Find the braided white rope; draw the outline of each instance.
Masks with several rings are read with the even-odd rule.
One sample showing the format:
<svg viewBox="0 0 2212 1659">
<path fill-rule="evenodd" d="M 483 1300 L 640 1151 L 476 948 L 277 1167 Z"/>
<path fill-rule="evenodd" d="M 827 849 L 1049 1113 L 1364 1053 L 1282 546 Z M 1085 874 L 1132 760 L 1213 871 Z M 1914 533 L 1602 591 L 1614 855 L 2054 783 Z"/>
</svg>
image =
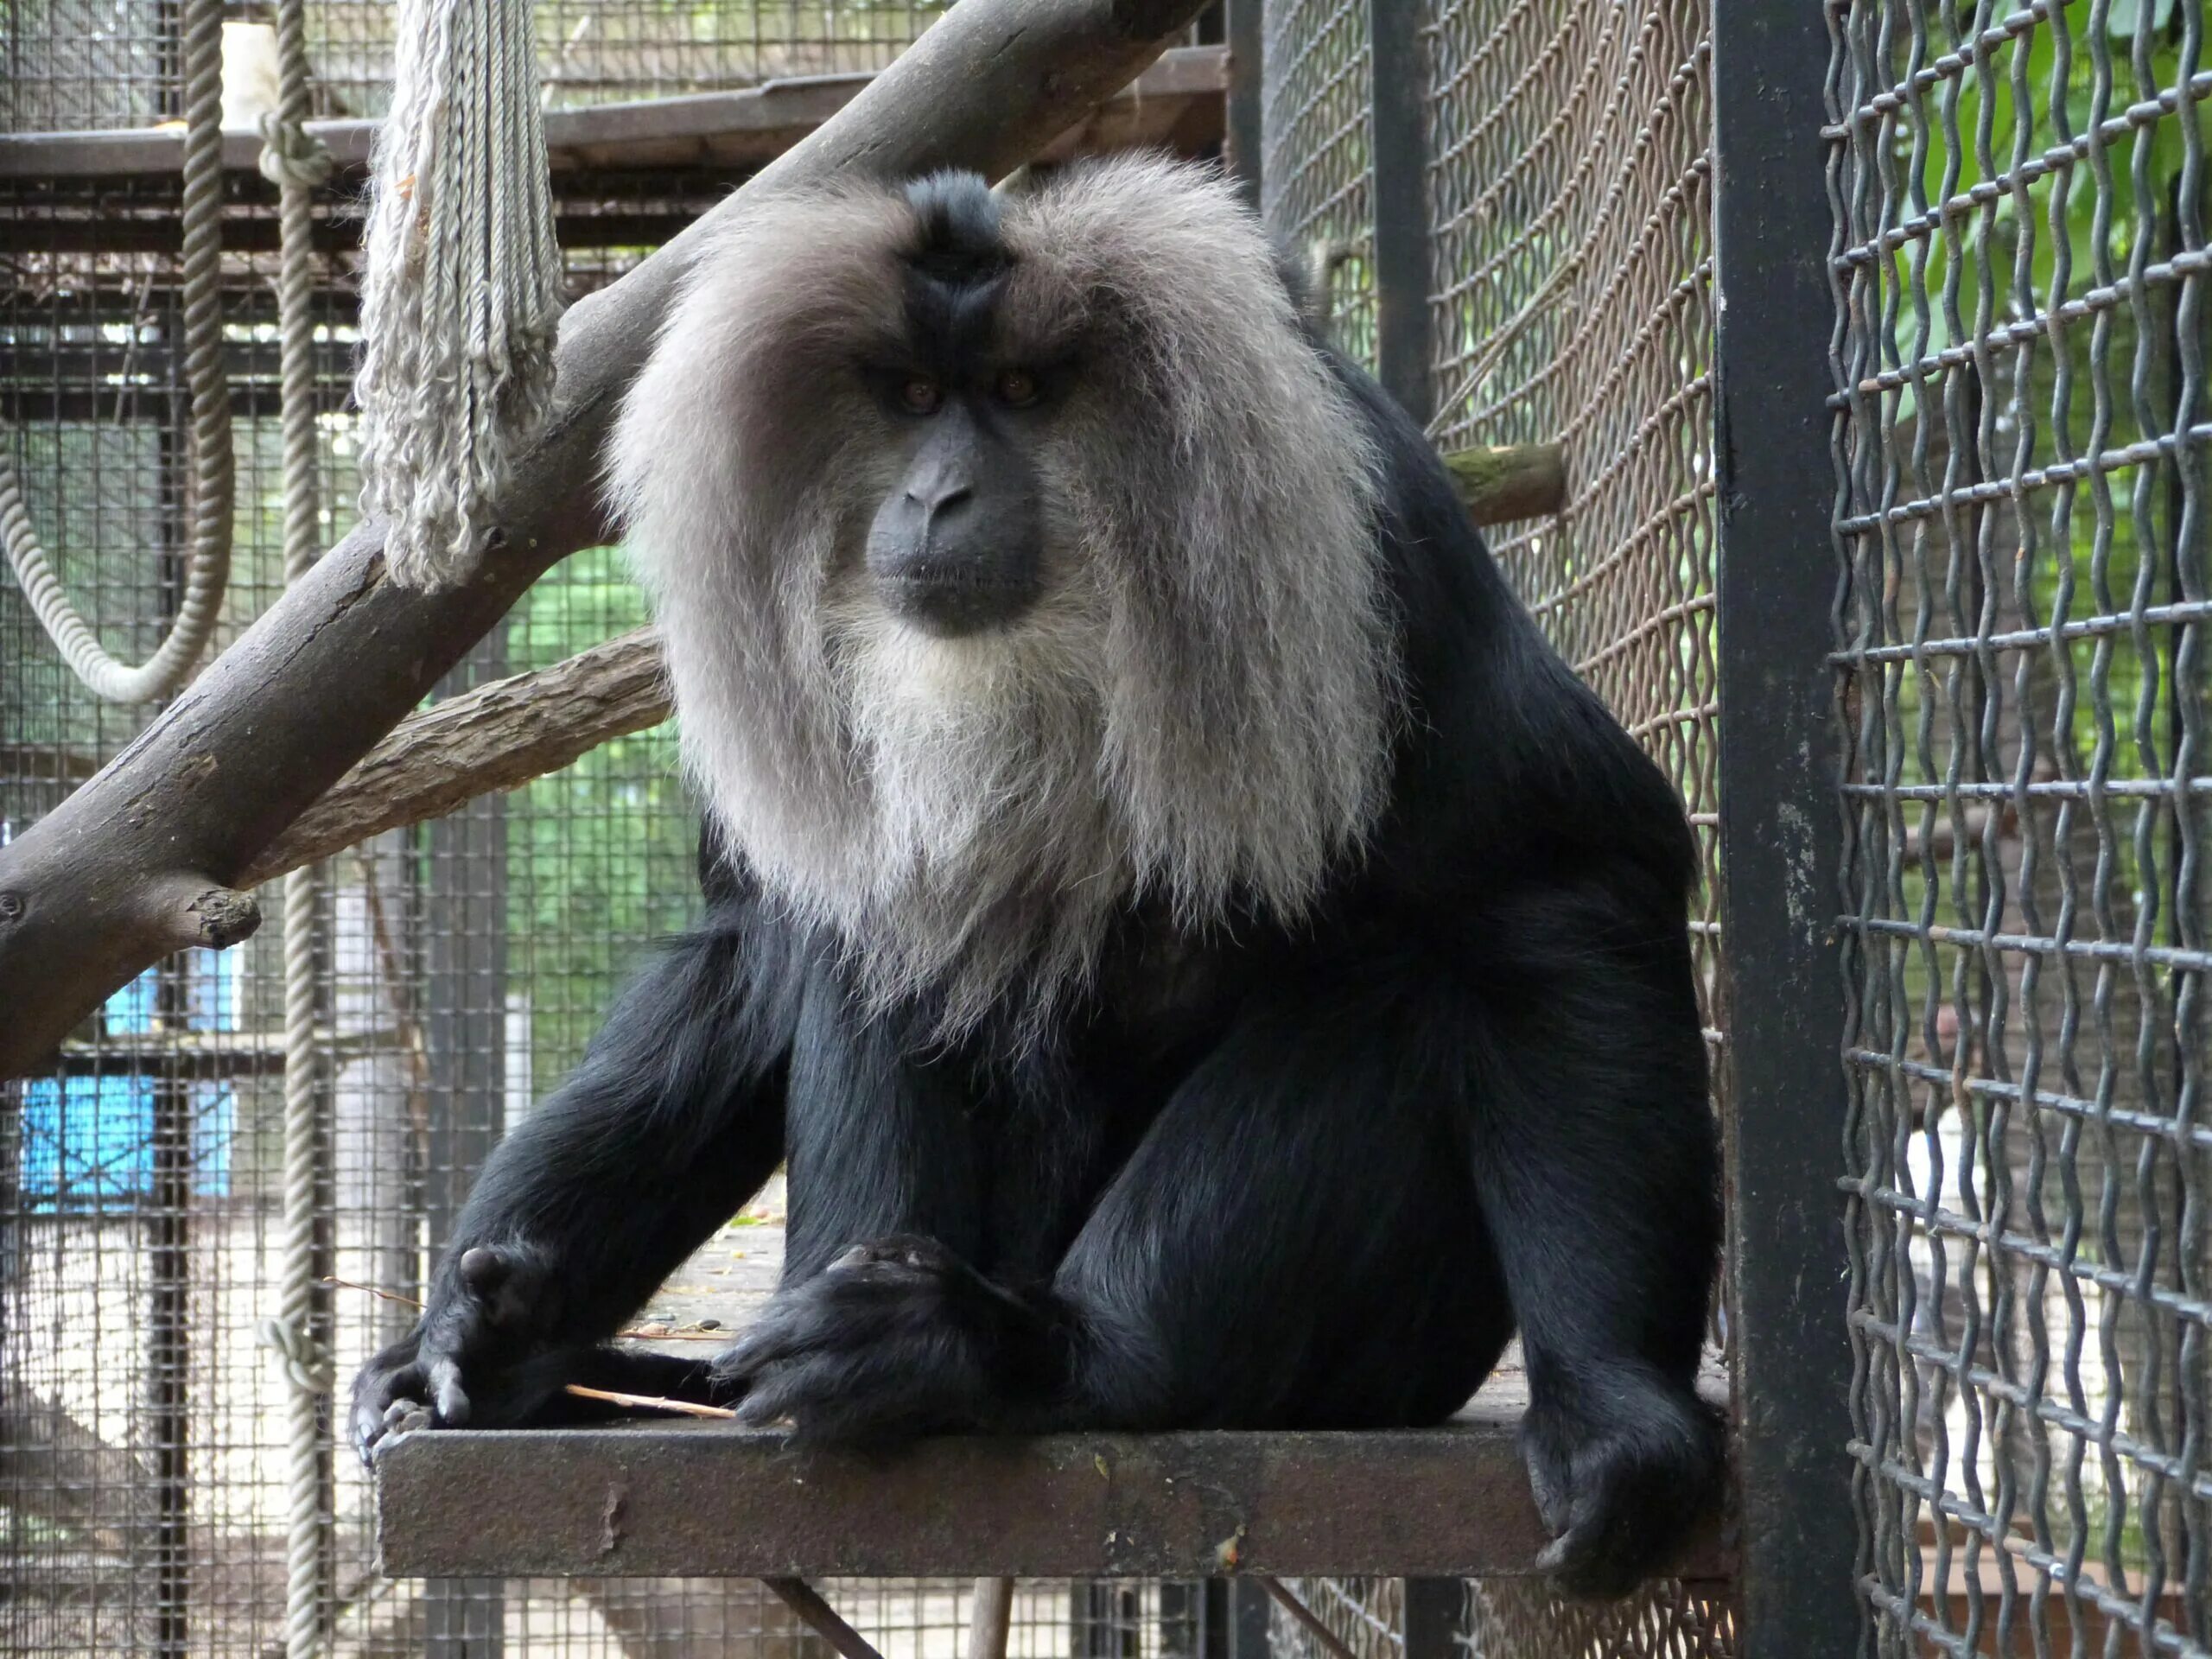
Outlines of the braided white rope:
<svg viewBox="0 0 2212 1659">
<path fill-rule="evenodd" d="M 186 125 L 181 171 L 183 339 L 192 417 L 193 495 L 183 590 L 171 628 L 152 656 L 141 664 L 126 664 L 106 651 L 61 585 L 51 556 L 37 537 L 25 504 L 10 443 L 0 433 L 0 543 L 36 619 L 79 680 L 102 700 L 133 705 L 161 698 L 181 686 L 201 656 L 217 623 L 228 578 L 232 552 L 233 460 L 221 315 L 221 0 L 184 0 L 181 41 Z"/>
<path fill-rule="evenodd" d="M 526 0 L 398 0 L 393 105 L 377 140 L 362 308 L 364 353 L 355 390 L 362 414 L 360 465 L 365 511 L 389 518 L 385 557 L 395 580 L 431 590 L 456 584 L 472 571 L 514 457 L 543 423 L 553 393 L 553 350 L 563 295 L 539 103 L 531 10 Z"/>
<path fill-rule="evenodd" d="M 327 1443 L 323 1401 L 334 1386 L 333 1359 L 312 1332 L 316 1309 L 317 1204 L 322 1189 L 325 1156 L 320 1117 L 321 1095 L 315 1043 L 317 874 L 312 865 L 288 874 L 283 890 L 284 1062 L 282 1249 L 278 1316 L 262 1324 L 261 1339 L 280 1355 L 290 1390 L 287 1404 L 286 1659 L 315 1659 L 324 1639 Z M 304 130 L 311 98 L 303 0 L 279 0 L 276 16 L 280 104 L 262 123 L 261 170 L 280 191 L 279 321 L 284 501 L 284 575 L 289 585 L 306 575 L 321 546 L 314 319 L 313 193 L 331 171 L 328 153 Z"/>
</svg>

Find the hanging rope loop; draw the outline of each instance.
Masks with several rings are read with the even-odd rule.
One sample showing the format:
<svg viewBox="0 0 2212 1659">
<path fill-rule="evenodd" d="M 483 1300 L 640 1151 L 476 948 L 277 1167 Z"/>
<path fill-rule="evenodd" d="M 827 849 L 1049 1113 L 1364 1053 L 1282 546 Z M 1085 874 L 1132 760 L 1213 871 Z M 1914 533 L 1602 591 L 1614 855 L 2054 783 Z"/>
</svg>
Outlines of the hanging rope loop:
<svg viewBox="0 0 2212 1659">
<path fill-rule="evenodd" d="M 326 182 L 333 171 L 334 160 L 323 141 L 307 131 L 303 124 L 288 121 L 282 111 L 263 114 L 258 124 L 264 144 L 257 163 L 260 173 L 273 185 L 313 190 Z"/>
<path fill-rule="evenodd" d="M 185 0 L 182 24 L 185 130 L 181 196 L 183 340 L 192 425 L 191 525 L 181 595 L 169 631 L 152 656 L 139 664 L 126 664 L 105 650 L 61 584 L 53 556 L 40 541 L 30 519 L 8 435 L 0 432 L 0 543 L 36 619 L 75 676 L 100 700 L 124 704 L 140 704 L 166 696 L 182 685 L 204 653 L 219 619 L 230 572 L 232 532 L 233 457 L 221 313 L 221 217 L 224 202 L 220 131 L 222 0 Z"/>
</svg>

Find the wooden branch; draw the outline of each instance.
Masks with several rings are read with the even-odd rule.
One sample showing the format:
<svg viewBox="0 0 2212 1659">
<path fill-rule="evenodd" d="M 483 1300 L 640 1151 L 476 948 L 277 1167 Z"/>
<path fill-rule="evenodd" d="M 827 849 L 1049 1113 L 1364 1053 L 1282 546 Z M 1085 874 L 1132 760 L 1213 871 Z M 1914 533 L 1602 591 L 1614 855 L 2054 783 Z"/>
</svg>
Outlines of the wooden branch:
<svg viewBox="0 0 2212 1659">
<path fill-rule="evenodd" d="M 1477 447 L 1450 452 L 1443 456 L 1461 499 L 1476 524 L 1487 526 L 1542 517 L 1559 512 L 1567 498 L 1564 454 L 1556 443 L 1492 448 Z"/>
<path fill-rule="evenodd" d="M 648 627 L 580 653 L 555 666 L 490 683 L 404 721 L 252 863 L 243 880 L 255 886 L 380 833 L 443 815 L 481 795 L 513 789 L 567 765 L 605 741 L 656 726 L 671 712 L 655 631 Z M 1559 450 L 1551 446 L 1459 451 L 1446 457 L 1469 512 L 1478 525 L 1508 522 L 1556 509 L 1557 499 L 1543 493 L 1563 478 Z"/>
<path fill-rule="evenodd" d="M 623 391 L 649 352 L 676 285 L 711 226 L 742 212 L 750 197 L 853 175 L 895 178 L 950 166 L 999 175 L 1037 153 L 1156 58 L 1165 38 L 1191 21 L 1200 0 L 964 0 L 823 125 L 623 278 L 573 307 L 560 328 L 558 400 L 546 431 L 521 464 L 478 573 L 464 586 L 431 596 L 387 582 L 380 521 L 359 525 L 264 613 L 121 754 L 0 854 L 0 1077 L 37 1066 L 77 1020 L 175 945 L 180 932 L 145 903 L 150 886 L 188 880 L 206 893 L 232 889 L 276 839 L 385 734 L 556 561 L 609 537 L 596 486 L 601 448 Z"/>
<path fill-rule="evenodd" d="M 256 885 L 344 849 L 379 833 L 442 816 L 482 795 L 512 789 L 559 769 L 613 738 L 650 728 L 667 718 L 671 707 L 657 629 L 642 628 L 547 668 L 498 680 L 404 720 L 255 861 L 244 880 Z"/>
<path fill-rule="evenodd" d="M 842 109 L 874 77 L 862 72 L 789 75 L 736 90 L 612 102 L 548 111 L 543 124 L 551 168 L 556 174 L 607 168 L 655 168 L 714 163 L 756 166 L 772 160 Z M 1054 156 L 1135 146 L 1167 145 L 1186 153 L 1222 136 L 1228 52 L 1222 46 L 1178 47 L 1041 152 Z M 94 131 L 0 133 L 0 179 L 176 177 L 186 137 L 180 127 Z M 342 117 L 308 122 L 308 135 L 321 142 L 340 170 L 365 171 L 379 121 Z M 234 129 L 224 132 L 221 148 L 226 169 L 256 174 L 264 144 L 257 132 Z"/>
</svg>

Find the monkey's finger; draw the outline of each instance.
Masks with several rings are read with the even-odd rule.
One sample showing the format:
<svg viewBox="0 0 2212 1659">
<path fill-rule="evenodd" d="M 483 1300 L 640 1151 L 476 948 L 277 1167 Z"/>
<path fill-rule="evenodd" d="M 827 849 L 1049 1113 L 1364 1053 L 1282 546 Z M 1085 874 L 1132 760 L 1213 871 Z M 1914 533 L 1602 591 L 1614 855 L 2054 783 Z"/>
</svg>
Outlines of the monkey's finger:
<svg viewBox="0 0 2212 1659">
<path fill-rule="evenodd" d="M 464 1389 L 459 1363 L 449 1357 L 433 1360 L 428 1368 L 427 1377 L 430 1396 L 438 1421 L 448 1427 L 464 1427 L 470 1416 L 470 1402 Z"/>
<path fill-rule="evenodd" d="M 1531 1446 L 1524 1459 L 1535 1503 L 1546 1531 L 1555 1537 L 1568 1532 L 1573 1522 L 1571 1479 L 1567 1471 L 1558 1465 L 1549 1455 Z"/>
<path fill-rule="evenodd" d="M 779 1315 L 772 1311 L 749 1329 L 741 1339 L 715 1360 L 712 1370 L 718 1382 L 740 1382 L 768 1367 L 787 1363 L 827 1345 L 836 1328 L 818 1313 L 787 1309 Z"/>
<path fill-rule="evenodd" d="M 1570 1594 L 1582 1598 L 1612 1599 L 1632 1592 L 1640 1578 L 1638 1553 L 1618 1506 L 1589 1501 L 1580 1505 L 1577 1522 L 1540 1553 L 1536 1562 L 1540 1570 L 1554 1575 Z"/>
<path fill-rule="evenodd" d="M 772 1375 L 755 1381 L 736 1408 L 736 1421 L 745 1427 L 765 1427 L 787 1419 L 804 1420 L 810 1401 L 819 1399 L 823 1377 L 814 1366 L 789 1365 L 778 1368 Z"/>
</svg>

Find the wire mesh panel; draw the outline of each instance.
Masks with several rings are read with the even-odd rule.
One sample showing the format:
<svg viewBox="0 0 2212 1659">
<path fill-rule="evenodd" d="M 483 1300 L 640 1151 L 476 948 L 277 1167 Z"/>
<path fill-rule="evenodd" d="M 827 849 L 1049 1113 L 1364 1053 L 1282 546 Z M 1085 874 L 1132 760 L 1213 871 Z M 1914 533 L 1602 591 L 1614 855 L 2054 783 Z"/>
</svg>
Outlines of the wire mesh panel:
<svg viewBox="0 0 2212 1659">
<path fill-rule="evenodd" d="M 1882 1653 L 2212 1653 L 2207 1396 L 2203 834 L 2207 496 L 2208 73 L 2202 5 L 2152 0 L 1993 10 L 1857 0 L 1831 8 L 1836 518 L 1846 741 L 1851 1305 L 1860 1584 Z"/>
<path fill-rule="evenodd" d="M 776 79 L 833 73 L 866 73 L 882 68 L 944 9 L 944 0 L 710 0 L 676 7 L 659 0 L 546 0 L 532 8 L 546 105 L 554 107 L 739 88 Z M 391 0 L 308 0 L 310 42 L 324 113 L 380 115 L 388 105 L 396 8 Z"/>
<path fill-rule="evenodd" d="M 1445 447 L 1554 441 L 1563 447 L 1569 489 L 1558 515 L 1491 532 L 1492 550 L 1556 646 L 1668 771 L 1696 828 L 1705 876 L 1694 930 L 1709 1025 L 1717 1041 L 1719 871 L 1713 733 L 1717 710 L 1712 584 L 1710 138 L 1707 10 L 1696 0 L 1649 8 L 1433 0 L 1431 16 L 1432 342 L 1438 395 L 1433 429 Z"/>
<path fill-rule="evenodd" d="M 1566 453 L 1568 498 L 1557 515 L 1493 531 L 1491 547 L 1550 638 L 1669 773 L 1696 828 L 1705 874 L 1693 923 L 1709 1039 L 1717 1047 L 1724 1021 L 1719 944 L 1713 586 L 1711 153 L 1707 8 L 1699 0 L 1637 7 L 1499 0 L 1427 0 L 1421 19 L 1433 435 L 1442 447 L 1557 442 Z M 1374 196 L 1369 5 L 1276 0 L 1267 10 L 1262 193 L 1270 222 L 1315 274 L 1318 302 L 1338 344 L 1372 363 Z M 1716 1595 L 1663 1585 L 1601 1618 L 1567 1609 L 1537 1583 L 1470 1584 L 1459 1640 L 1482 1656 L 1720 1654 L 1733 1650 L 1729 1614 Z M 1315 1604 L 1336 1608 L 1359 1650 L 1400 1624 L 1396 1581 L 1307 1580 Z M 1278 1644 L 1311 1639 L 1278 1619 Z"/>
<path fill-rule="evenodd" d="M 1350 355 L 1371 364 L 1375 351 L 1370 110 L 1372 95 L 1368 9 L 1364 0 L 1273 0 L 1264 10 L 1262 192 L 1263 214 L 1299 263 L 1310 289 L 1309 302 L 1324 320 L 1332 340 Z"/>
<path fill-rule="evenodd" d="M 1695 829 L 1703 878 L 1693 907 L 1693 944 L 1709 1041 L 1717 1052 L 1725 1020 L 1721 957 L 1713 573 L 1711 157 L 1708 10 L 1698 0 L 1640 7 L 1430 0 L 1428 19 L 1431 348 L 1437 414 L 1431 429 L 1443 446 L 1556 442 L 1565 454 L 1567 494 L 1557 515 L 1491 531 L 1491 550 L 1555 646 L 1668 772 Z M 1630 1656 L 1697 1659 L 1735 1651 L 1726 1600 L 1712 1591 L 1662 1583 L 1602 1613 L 1563 1604 L 1537 1580 L 1470 1583 L 1462 1639 L 1484 1659 Z"/>
<path fill-rule="evenodd" d="M 733 89 L 791 76 L 871 73 L 884 67 L 944 9 L 944 0 L 709 0 L 676 7 L 658 0 L 548 0 L 532 8 L 545 105 L 553 107 Z M 146 127 L 181 113 L 176 95 L 178 6 L 174 0 L 15 0 L 0 12 L 0 130 L 74 131 Z M 308 0 L 306 11 L 316 114 L 377 117 L 388 107 L 397 16 L 396 0 Z M 276 70 L 273 6 L 251 3 L 227 7 L 224 52 L 226 124 L 251 128 L 256 113 L 274 102 Z"/>
</svg>

